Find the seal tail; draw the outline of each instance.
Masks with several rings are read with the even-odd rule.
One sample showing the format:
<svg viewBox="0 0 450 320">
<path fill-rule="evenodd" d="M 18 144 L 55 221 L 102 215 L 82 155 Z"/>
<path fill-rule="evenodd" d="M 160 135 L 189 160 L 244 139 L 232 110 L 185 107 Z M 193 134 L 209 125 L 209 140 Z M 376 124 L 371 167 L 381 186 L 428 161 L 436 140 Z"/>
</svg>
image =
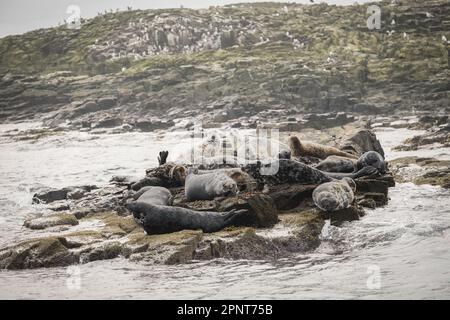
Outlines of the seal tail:
<svg viewBox="0 0 450 320">
<path fill-rule="evenodd" d="M 371 166 L 367 166 L 356 172 L 350 175 L 350 178 L 355 179 L 366 176 L 370 176 L 375 175 L 379 173 L 377 168 Z"/>
</svg>

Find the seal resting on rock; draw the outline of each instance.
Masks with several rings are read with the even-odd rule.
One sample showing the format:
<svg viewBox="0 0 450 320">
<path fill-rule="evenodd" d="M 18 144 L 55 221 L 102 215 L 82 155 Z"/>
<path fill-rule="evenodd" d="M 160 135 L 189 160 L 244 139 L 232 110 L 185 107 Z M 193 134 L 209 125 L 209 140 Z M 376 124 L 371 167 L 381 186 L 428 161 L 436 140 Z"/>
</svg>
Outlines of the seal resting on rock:
<svg viewBox="0 0 450 320">
<path fill-rule="evenodd" d="M 205 200 L 211 200 L 217 197 L 236 195 L 238 191 L 238 187 L 236 181 L 234 180 L 228 175 L 221 171 L 201 174 L 197 174 L 198 170 L 191 168 L 189 170 L 185 180 L 185 194 L 188 201 Z"/>
<path fill-rule="evenodd" d="M 132 202 L 127 204 L 127 208 L 132 212 L 135 219 L 142 224 L 147 234 L 161 234 L 174 232 L 184 230 L 195 230 L 200 229 L 204 232 L 209 233 L 219 231 L 227 227 L 237 225 L 238 222 L 235 223 L 239 217 L 247 212 L 247 210 L 232 210 L 228 212 L 220 213 L 218 212 L 196 211 L 180 207 L 162 206 L 154 205 L 137 201 L 139 202 Z"/>
<path fill-rule="evenodd" d="M 171 205 L 173 200 L 171 192 L 167 189 L 163 187 L 155 186 L 148 186 L 142 188 L 137 192 L 133 195 L 133 199 L 137 201 L 146 203 L 154 205 Z"/>
<path fill-rule="evenodd" d="M 184 185 L 186 173 L 187 169 L 183 166 L 172 163 L 166 163 L 164 164 L 152 169 L 146 170 L 146 177 L 131 185 L 131 189 L 137 191 L 144 187 L 149 186 L 160 186 L 169 188 L 176 187 L 180 187 Z"/>
<path fill-rule="evenodd" d="M 354 193 L 356 190 L 356 184 L 352 179 L 348 178 L 343 178 L 342 180 L 329 182 L 319 185 L 313 192 L 312 197 L 315 205 L 322 210 L 327 212 L 331 212 L 344 209 L 350 207 L 353 202 L 355 197 Z"/>
<path fill-rule="evenodd" d="M 356 161 L 353 159 L 345 157 L 339 156 L 329 156 L 324 160 L 319 163 L 315 166 L 314 167 L 319 170 L 327 172 L 333 172 L 350 173 L 355 171 L 356 167 Z"/>
<path fill-rule="evenodd" d="M 365 153 L 356 161 L 353 159 L 337 156 L 330 156 L 325 159 L 315 166 L 316 169 L 327 172 L 335 172 L 346 173 L 355 172 L 364 168 L 365 167 L 372 167 L 377 169 L 380 174 L 385 174 L 387 170 L 386 168 L 386 164 L 382 155 L 375 151 L 370 151 Z"/>
<path fill-rule="evenodd" d="M 333 147 L 310 142 L 300 142 L 299 138 L 295 136 L 291 136 L 289 139 L 289 146 L 293 157 L 297 157 L 308 156 L 315 157 L 321 159 L 325 159 L 329 156 L 333 155 L 336 156 L 340 156 L 350 158 L 357 158 L 352 154 L 345 152 Z"/>
<path fill-rule="evenodd" d="M 215 173 L 221 172 L 227 175 L 236 182 L 239 191 L 254 191 L 257 183 L 253 177 L 244 171 L 240 168 L 224 168 L 222 169 L 217 169 L 213 171 Z M 212 170 L 199 170 L 197 174 L 208 174 L 212 173 Z"/>
<path fill-rule="evenodd" d="M 375 151 L 369 151 L 365 153 L 358 159 L 356 166 L 358 170 L 364 167 L 370 166 L 376 168 L 381 174 L 385 174 L 387 170 L 385 161 L 382 155 L 379 153 Z"/>
<path fill-rule="evenodd" d="M 255 164 L 249 164 L 243 167 L 242 170 L 248 173 L 258 181 L 266 184 L 275 185 L 286 183 L 318 184 L 329 182 L 335 179 L 342 179 L 347 177 L 353 179 L 359 178 L 365 176 L 376 174 L 378 170 L 372 166 L 365 167 L 354 173 L 341 173 L 323 172 L 308 165 L 294 160 L 280 159 L 269 164 L 263 165 L 259 161 Z M 275 171 L 271 174 L 263 175 L 261 172 L 262 168 L 266 169 L 270 168 Z"/>
</svg>

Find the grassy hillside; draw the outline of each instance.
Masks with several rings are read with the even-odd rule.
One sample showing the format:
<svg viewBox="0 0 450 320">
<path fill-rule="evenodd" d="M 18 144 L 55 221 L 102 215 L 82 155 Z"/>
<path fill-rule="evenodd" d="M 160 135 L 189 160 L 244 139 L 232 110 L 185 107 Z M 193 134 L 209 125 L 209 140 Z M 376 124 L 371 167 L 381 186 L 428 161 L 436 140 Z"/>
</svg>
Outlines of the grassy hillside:
<svg viewBox="0 0 450 320">
<path fill-rule="evenodd" d="M 69 29 L 65 26 L 38 30 L 21 35 L 0 39 L 0 92 L 2 112 L 0 116 L 7 120 L 17 118 L 16 110 L 23 110 L 18 119 L 33 117 L 38 113 L 59 110 L 69 113 L 59 117 L 73 116 L 70 109 L 88 101 L 113 96 L 117 101 L 115 114 L 125 117 L 131 113 L 136 117 L 151 116 L 160 109 L 176 108 L 172 112 L 207 109 L 237 109 L 235 117 L 245 115 L 245 109 L 251 109 L 253 113 L 268 109 L 293 108 L 310 112 L 343 111 L 363 113 L 377 109 L 382 111 L 391 107 L 406 108 L 417 102 L 424 108 L 448 105 L 450 44 L 441 38 L 450 39 L 450 4 L 444 0 L 427 1 L 405 0 L 393 6 L 390 1 L 376 3 L 382 10 L 382 30 L 369 30 L 366 25 L 368 5 L 334 6 L 323 4 L 308 5 L 268 3 L 239 4 L 200 10 L 185 9 L 130 11 L 105 14 L 83 22 L 79 30 Z"/>
</svg>

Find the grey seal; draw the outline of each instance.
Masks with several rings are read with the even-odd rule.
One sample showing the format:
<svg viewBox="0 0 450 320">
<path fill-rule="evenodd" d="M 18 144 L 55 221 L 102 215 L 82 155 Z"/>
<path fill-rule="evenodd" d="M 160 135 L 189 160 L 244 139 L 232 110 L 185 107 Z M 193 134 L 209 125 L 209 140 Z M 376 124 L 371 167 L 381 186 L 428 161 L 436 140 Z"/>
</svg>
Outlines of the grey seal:
<svg viewBox="0 0 450 320">
<path fill-rule="evenodd" d="M 315 205 L 322 210 L 327 212 L 331 212 L 344 209 L 350 207 L 353 202 L 355 197 L 354 193 L 356 190 L 356 184 L 352 179 L 348 178 L 344 178 L 341 180 L 328 182 L 320 185 L 314 189 L 312 196 Z"/>
<path fill-rule="evenodd" d="M 386 163 L 382 155 L 379 153 L 375 151 L 369 151 L 365 153 L 358 159 L 356 166 L 358 170 L 364 167 L 370 166 L 375 168 L 382 174 L 386 173 L 387 169 Z"/>
<path fill-rule="evenodd" d="M 346 152 L 333 147 L 305 141 L 301 142 L 298 137 L 292 135 L 289 139 L 289 146 L 293 157 L 310 156 L 315 157 L 321 159 L 325 159 L 329 156 L 333 155 L 346 157 L 349 158 L 356 158 L 355 155 Z"/>
<path fill-rule="evenodd" d="M 259 162 L 247 165 L 242 168 L 243 171 L 248 173 L 252 176 L 259 182 L 266 184 L 274 185 L 286 183 L 320 184 L 329 182 L 335 179 L 342 179 L 347 177 L 353 179 L 359 178 L 365 176 L 376 174 L 379 171 L 375 168 L 370 166 L 365 167 L 358 171 L 353 173 L 341 173 L 323 172 L 308 165 L 294 160 L 280 159 L 272 163 L 263 165 Z M 277 168 L 277 170 L 274 174 L 268 175 L 262 175 L 261 170 L 262 166 L 266 167 Z"/>
<path fill-rule="evenodd" d="M 365 153 L 357 160 L 339 156 L 330 156 L 316 165 L 315 164 L 315 168 L 322 171 L 329 172 L 351 173 L 361 169 L 365 167 L 373 167 L 377 169 L 380 174 L 385 174 L 387 170 L 385 161 L 382 155 L 375 151 L 369 151 Z"/>
<path fill-rule="evenodd" d="M 356 161 L 353 159 L 348 158 L 340 156 L 330 156 L 316 165 L 314 167 L 319 170 L 327 172 L 332 172 L 351 173 L 355 171 L 356 167 Z"/>
<path fill-rule="evenodd" d="M 242 214 L 247 213 L 247 210 L 232 210 L 228 212 L 221 213 L 217 212 L 203 212 L 191 210 L 186 208 L 156 205 L 140 202 L 130 202 L 125 206 L 132 212 L 135 219 L 142 224 L 147 234 L 158 234 L 169 233 L 184 230 L 196 230 L 200 229 L 207 233 L 216 232 L 230 226 L 238 225 L 238 220 Z"/>
<path fill-rule="evenodd" d="M 221 171 L 201 174 L 197 174 L 198 170 L 190 168 L 185 180 L 185 194 L 188 201 L 205 200 L 211 200 L 217 197 L 236 195 L 238 191 L 238 187 L 236 181 L 232 179 L 229 175 Z"/>
<path fill-rule="evenodd" d="M 137 192 L 133 195 L 133 199 L 140 202 L 143 202 L 154 205 L 171 205 L 173 200 L 171 192 L 167 189 L 163 187 L 155 186 L 148 186 L 142 188 Z"/>
</svg>

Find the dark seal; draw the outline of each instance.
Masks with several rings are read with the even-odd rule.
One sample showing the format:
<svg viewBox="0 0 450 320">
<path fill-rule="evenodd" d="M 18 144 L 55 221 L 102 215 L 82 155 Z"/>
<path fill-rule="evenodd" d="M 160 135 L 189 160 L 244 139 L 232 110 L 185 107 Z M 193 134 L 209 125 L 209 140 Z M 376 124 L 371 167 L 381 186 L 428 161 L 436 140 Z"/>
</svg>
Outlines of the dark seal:
<svg viewBox="0 0 450 320">
<path fill-rule="evenodd" d="M 183 230 L 196 230 L 200 229 L 207 233 L 216 232 L 230 226 L 239 226 L 238 220 L 241 215 L 247 213 L 247 210 L 232 210 L 228 212 L 221 213 L 217 212 L 201 212 L 179 207 L 153 205 L 141 202 L 132 202 L 127 204 L 127 208 L 132 212 L 135 219 L 142 224 L 147 234 L 161 234 L 175 232 Z"/>
</svg>

